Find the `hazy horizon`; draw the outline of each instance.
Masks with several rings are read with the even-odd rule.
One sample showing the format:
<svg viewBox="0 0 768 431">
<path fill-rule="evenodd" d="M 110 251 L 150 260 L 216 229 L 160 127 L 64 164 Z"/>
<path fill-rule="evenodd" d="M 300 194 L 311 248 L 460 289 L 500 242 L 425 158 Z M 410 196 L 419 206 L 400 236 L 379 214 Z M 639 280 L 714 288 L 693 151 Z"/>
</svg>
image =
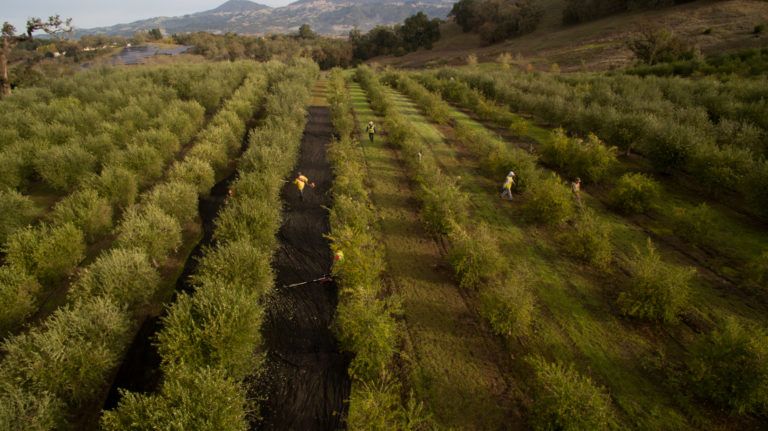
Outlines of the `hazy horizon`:
<svg viewBox="0 0 768 431">
<path fill-rule="evenodd" d="M 14 25 L 18 33 L 24 32 L 27 19 L 31 17 L 38 17 L 44 19 L 52 15 L 59 14 L 63 19 L 72 18 L 72 26 L 83 29 L 129 23 L 139 20 L 163 16 L 170 17 L 196 13 L 214 9 L 228 0 L 166 0 L 161 2 L 146 0 L 135 0 L 131 2 L 108 0 L 84 0 L 76 2 L 67 2 L 51 0 L 31 0 L 24 2 L 14 2 L 3 8 L 3 15 L 0 19 Z M 253 2 L 273 7 L 284 6 L 296 0 L 259 0 Z"/>
</svg>

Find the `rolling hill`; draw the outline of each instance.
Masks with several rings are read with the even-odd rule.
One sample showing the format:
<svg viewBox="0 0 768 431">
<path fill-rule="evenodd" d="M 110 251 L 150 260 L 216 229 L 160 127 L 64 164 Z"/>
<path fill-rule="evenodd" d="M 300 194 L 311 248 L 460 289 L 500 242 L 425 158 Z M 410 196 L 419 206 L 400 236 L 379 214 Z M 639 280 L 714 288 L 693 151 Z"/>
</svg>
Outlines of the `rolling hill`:
<svg viewBox="0 0 768 431">
<path fill-rule="evenodd" d="M 325 35 L 345 35 L 356 26 L 362 31 L 366 31 L 378 25 L 393 25 L 418 12 L 422 11 L 431 17 L 445 18 L 454 3 L 450 0 L 426 0 L 406 1 L 384 0 L 300 0 L 283 7 L 273 8 L 246 0 L 231 0 L 212 10 L 176 17 L 159 17 L 106 27 L 77 30 L 73 36 L 78 37 L 87 34 L 102 34 L 118 36 L 132 36 L 135 31 L 146 31 L 157 27 L 167 34 L 204 31 L 215 34 L 232 33 L 258 35 L 295 32 L 302 24 L 309 24 L 315 32 Z"/>
</svg>

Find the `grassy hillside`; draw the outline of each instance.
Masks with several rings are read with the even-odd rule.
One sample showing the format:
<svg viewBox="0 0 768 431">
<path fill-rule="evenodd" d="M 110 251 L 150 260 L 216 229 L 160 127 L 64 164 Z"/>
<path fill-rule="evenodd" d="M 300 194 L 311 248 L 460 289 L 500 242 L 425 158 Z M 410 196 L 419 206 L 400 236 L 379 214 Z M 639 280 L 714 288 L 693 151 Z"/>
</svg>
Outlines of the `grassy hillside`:
<svg viewBox="0 0 768 431">
<path fill-rule="evenodd" d="M 533 33 L 485 47 L 477 35 L 463 33 L 454 23 L 447 23 L 441 28 L 442 38 L 431 51 L 421 51 L 401 57 L 388 57 L 374 59 L 379 63 L 400 67 L 415 68 L 466 64 L 466 57 L 470 54 L 476 55 L 480 62 L 495 61 L 501 53 L 508 53 L 526 63 L 530 62 L 536 70 L 550 70 L 552 63 L 557 63 L 562 71 L 577 71 L 583 68 L 591 71 L 604 70 L 627 66 L 633 62 L 633 56 L 625 42 L 641 29 L 654 28 L 671 30 L 699 48 L 703 54 L 753 47 L 765 46 L 768 38 L 765 34 L 757 36 L 752 32 L 756 25 L 768 23 L 768 2 L 750 0 L 716 1 L 702 0 L 666 9 L 620 14 L 580 25 L 563 26 L 561 18 L 565 0 L 543 0 L 545 14 L 537 30 Z"/>
</svg>

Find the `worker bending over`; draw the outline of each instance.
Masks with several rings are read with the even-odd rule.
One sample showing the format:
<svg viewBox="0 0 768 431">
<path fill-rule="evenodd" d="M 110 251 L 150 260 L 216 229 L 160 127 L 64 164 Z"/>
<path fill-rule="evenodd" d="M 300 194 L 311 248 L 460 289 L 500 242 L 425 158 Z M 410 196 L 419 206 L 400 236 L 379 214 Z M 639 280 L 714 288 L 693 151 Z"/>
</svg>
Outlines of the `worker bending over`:
<svg viewBox="0 0 768 431">
<path fill-rule="evenodd" d="M 297 185 L 299 192 L 301 201 L 302 199 L 303 201 L 303 191 L 305 186 L 308 182 L 309 181 L 307 177 L 301 174 L 303 173 L 299 172 L 298 171 L 296 179 L 292 182 Z M 314 183 L 310 183 L 310 186 L 313 187 L 315 186 Z"/>
</svg>

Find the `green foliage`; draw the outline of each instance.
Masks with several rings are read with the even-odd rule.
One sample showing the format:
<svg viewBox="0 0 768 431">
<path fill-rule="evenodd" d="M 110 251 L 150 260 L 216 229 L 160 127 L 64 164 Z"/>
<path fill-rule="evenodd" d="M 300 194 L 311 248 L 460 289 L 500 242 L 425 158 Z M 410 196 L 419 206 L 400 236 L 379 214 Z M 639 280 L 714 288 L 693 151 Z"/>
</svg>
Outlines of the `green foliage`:
<svg viewBox="0 0 768 431">
<path fill-rule="evenodd" d="M 71 290 L 71 295 L 84 301 L 88 298 L 103 296 L 110 298 L 114 303 L 134 311 L 140 306 L 147 303 L 159 285 L 160 277 L 156 269 L 152 266 L 146 253 L 142 250 L 113 248 L 103 254 L 93 263 L 86 268 Z"/>
<path fill-rule="evenodd" d="M 570 176 L 581 177 L 584 182 L 596 182 L 605 177 L 611 167 L 617 163 L 615 147 L 607 147 L 593 134 L 589 134 L 586 141 L 568 138 L 562 129 L 556 129 L 552 139 L 541 148 L 541 159 L 547 163 L 567 171 Z"/>
<path fill-rule="evenodd" d="M 164 263 L 171 253 L 175 251 L 181 243 L 181 228 L 177 220 L 156 206 L 151 205 L 146 207 L 141 212 L 134 209 L 127 211 L 124 219 L 116 229 L 117 235 L 115 246 L 126 248 L 139 248 L 146 252 L 148 256 L 155 265 L 160 265 Z"/>
<path fill-rule="evenodd" d="M 559 177 L 553 174 L 552 176 L 548 176 L 533 186 L 528 200 L 524 205 L 524 210 L 529 217 L 535 222 L 540 224 L 553 225 L 560 224 L 573 217 L 575 210 L 575 204 L 571 194 L 571 190 L 561 181 Z"/>
<path fill-rule="evenodd" d="M 164 380 L 159 393 L 146 395 L 123 391 L 119 405 L 116 409 L 104 411 L 101 422 L 102 428 L 106 430 L 148 430 L 193 429 L 211 431 L 239 431 L 247 429 L 248 425 L 245 414 L 249 406 L 244 388 L 226 376 L 222 370 L 206 366 L 172 378 Z"/>
<path fill-rule="evenodd" d="M 14 329 L 35 311 L 36 299 L 37 295 L 40 290 L 40 286 L 35 278 L 25 273 L 23 269 L 17 266 L 11 265 L 0 266 L 0 308 L 4 311 L 0 316 L 0 336 L 4 336 L 9 331 Z"/>
<path fill-rule="evenodd" d="M 214 239 L 223 242 L 230 242 L 248 238 L 253 244 L 259 244 L 266 249 L 272 249 L 276 242 L 274 235 L 281 223 L 280 210 L 279 205 L 265 205 L 263 199 L 245 197 L 230 204 L 219 215 L 216 222 L 216 229 L 214 233 Z"/>
<path fill-rule="evenodd" d="M 461 0 L 455 3 L 449 15 L 454 16 L 457 24 L 461 25 L 464 32 L 473 31 L 478 33 L 483 41 L 490 43 L 495 43 L 510 37 L 532 32 L 536 29 L 544 13 L 538 2 L 529 0 L 515 1 L 467 0 Z"/>
<path fill-rule="evenodd" d="M 460 287 L 476 289 L 487 283 L 501 271 L 505 262 L 492 234 L 486 225 L 480 225 L 470 233 L 458 226 L 453 229 L 449 237 L 452 245 L 448 258 L 453 268 Z"/>
<path fill-rule="evenodd" d="M 25 162 L 24 157 L 16 151 L 6 149 L 0 152 L 0 188 L 8 188 L 13 189 L 18 187 L 21 185 L 24 178 Z"/>
<path fill-rule="evenodd" d="M 746 267 L 746 278 L 747 282 L 761 289 L 765 292 L 768 292 L 768 249 L 752 260 Z"/>
<path fill-rule="evenodd" d="M 389 54 L 400 55 L 415 51 L 420 48 L 431 49 L 433 43 L 440 39 L 439 18 L 430 19 L 420 11 L 405 19 L 403 25 L 397 25 L 393 27 L 383 26 L 376 26 L 367 33 L 363 35 L 357 28 L 349 32 L 349 40 L 353 47 L 353 55 L 356 60 L 366 60 L 372 57 Z"/>
<path fill-rule="evenodd" d="M 179 138 L 166 128 L 141 130 L 132 137 L 132 145 L 142 146 L 146 145 L 155 149 L 159 152 L 163 160 L 167 161 L 172 159 L 181 148 Z"/>
<path fill-rule="evenodd" d="M 530 291 L 526 275 L 522 273 L 516 273 L 510 276 L 505 275 L 503 279 L 497 284 L 495 283 L 480 291 L 479 296 L 480 313 L 490 324 L 494 332 L 499 335 L 509 337 L 519 337 L 527 335 L 530 331 L 534 319 L 536 300 L 534 294 Z"/>
<path fill-rule="evenodd" d="M 589 263 L 594 266 L 601 269 L 606 269 L 611 262 L 612 257 L 611 230 L 610 226 L 599 218 L 593 211 L 587 208 L 581 212 L 572 229 L 566 232 L 563 236 L 564 248 L 570 254 Z"/>
<path fill-rule="evenodd" d="M 63 423 L 63 402 L 49 393 L 38 394 L 17 386 L 11 382 L 3 381 L 0 385 L 0 429 L 11 431 L 50 431 L 61 427 Z"/>
<path fill-rule="evenodd" d="M 583 430 L 608 429 L 614 422 L 610 398 L 603 387 L 597 386 L 589 377 L 581 375 L 572 364 L 566 366 L 560 363 L 551 363 L 540 357 L 529 357 L 528 362 L 534 368 L 535 389 L 534 402 L 531 408 L 531 420 L 535 429 L 544 430 Z"/>
<path fill-rule="evenodd" d="M 206 283 L 230 285 L 248 291 L 257 292 L 260 297 L 264 295 L 272 288 L 274 276 L 269 265 L 272 250 L 256 246 L 243 238 L 222 244 L 215 248 L 208 249 L 200 259 L 197 273 L 191 277 L 195 284 L 202 284 Z"/>
<path fill-rule="evenodd" d="M 180 182 L 194 185 L 199 195 L 205 195 L 209 194 L 211 189 L 215 184 L 215 174 L 213 169 L 210 164 L 195 157 L 187 157 L 181 162 L 174 163 L 171 168 L 168 177 L 170 182 Z"/>
<path fill-rule="evenodd" d="M 49 216 L 50 219 L 54 225 L 61 225 L 70 223 L 77 227 L 84 235 L 88 242 L 94 242 L 109 231 L 112 226 L 112 217 L 113 211 L 111 206 L 107 199 L 100 197 L 96 190 L 90 189 L 82 189 L 74 192 L 56 204 Z"/>
<path fill-rule="evenodd" d="M 696 273 L 695 269 L 691 267 L 682 267 L 662 261 L 649 237 L 647 244 L 647 251 L 635 250 L 635 259 L 631 264 L 632 277 L 618 297 L 618 303 L 623 314 L 631 316 L 661 321 L 668 323 L 675 323 L 679 312 L 685 307 L 688 301 L 691 280 Z"/>
<path fill-rule="evenodd" d="M 768 335 L 764 328 L 748 328 L 741 325 L 733 318 L 728 318 L 723 324 L 697 343 L 694 347 L 689 365 L 689 373 L 691 384 L 698 395 L 711 400 L 719 406 L 731 409 L 741 414 L 748 413 L 764 413 L 768 407 L 768 347 Z"/>
<path fill-rule="evenodd" d="M 101 173 L 94 181 L 94 188 L 98 191 L 100 195 L 105 197 L 115 209 L 127 208 L 135 202 L 138 192 L 138 180 L 136 174 L 122 167 L 108 166 Z"/>
<path fill-rule="evenodd" d="M 0 190 L 0 244 L 4 244 L 11 233 L 29 224 L 33 219 L 35 211 L 33 203 L 29 197 L 25 196 L 14 190 L 10 189 L 6 190 Z"/>
<path fill-rule="evenodd" d="M 133 144 L 127 146 L 125 150 L 119 154 L 113 162 L 120 166 L 125 168 L 136 174 L 138 179 L 140 180 L 140 184 L 147 185 L 158 179 L 162 176 L 164 165 L 162 155 L 157 149 L 145 144 Z"/>
<path fill-rule="evenodd" d="M 628 41 L 628 46 L 638 59 L 645 63 L 652 65 L 661 62 L 669 62 L 682 59 L 689 59 L 693 57 L 693 50 L 688 43 L 679 36 L 666 30 L 660 30 L 646 29 L 633 40 Z"/>
<path fill-rule="evenodd" d="M 348 299 L 337 306 L 335 318 L 339 329 L 336 331 L 339 343 L 344 350 L 354 352 L 355 356 L 350 365 L 349 372 L 355 379 L 370 382 L 374 381 L 384 370 L 389 363 L 396 349 L 397 331 L 396 324 L 389 311 L 389 305 L 386 301 L 373 297 L 369 292 L 361 291 L 357 296 Z"/>
<path fill-rule="evenodd" d="M 59 309 L 39 327 L 32 329 L 28 332 L 5 340 L 3 344 L 5 355 L 0 365 L 0 380 L 10 382 L 33 393 L 40 394 L 50 393 L 74 407 L 93 400 L 106 388 L 108 372 L 120 363 L 124 349 L 128 343 L 131 327 L 128 316 L 116 305 L 105 298 L 93 298 Z"/>
<path fill-rule="evenodd" d="M 716 228 L 713 213 L 705 203 L 702 203 L 697 206 L 692 208 L 676 207 L 673 210 L 672 227 L 675 234 L 684 240 L 697 244 L 704 244 Z"/>
<path fill-rule="evenodd" d="M 163 319 L 163 330 L 158 334 L 159 352 L 163 359 L 162 368 L 167 373 L 177 372 L 183 375 L 201 367 L 212 366 L 226 370 L 227 375 L 240 379 L 252 370 L 257 369 L 262 357 L 254 352 L 252 348 L 261 344 L 260 326 L 263 318 L 264 310 L 256 295 L 247 291 L 240 286 L 218 282 L 199 281 L 206 275 L 199 275 L 198 280 L 200 286 L 193 295 L 182 295 Z"/>
<path fill-rule="evenodd" d="M 76 144 L 68 144 L 60 146 L 54 146 L 39 152 L 34 162 L 36 172 L 40 175 L 41 178 L 57 190 L 66 191 L 70 191 L 83 181 L 96 167 L 96 158 L 82 147 Z"/>
<path fill-rule="evenodd" d="M 619 210 L 629 214 L 642 213 L 649 211 L 660 196 L 660 187 L 657 182 L 645 174 L 639 173 L 628 173 L 621 176 L 616 184 L 616 186 L 610 193 L 608 198 L 610 203 Z"/>
<path fill-rule="evenodd" d="M 198 215 L 198 195 L 195 186 L 191 184 L 179 182 L 168 182 L 156 186 L 149 192 L 144 201 L 145 205 L 155 206 L 176 219 L 180 226 L 185 226 L 194 221 Z"/>
<path fill-rule="evenodd" d="M 467 218 L 466 196 L 454 181 L 446 176 L 441 175 L 430 182 L 425 182 L 420 184 L 420 191 L 419 195 L 422 202 L 422 217 L 427 230 L 434 234 L 448 235 L 452 233 L 456 222 L 460 223 Z"/>
<path fill-rule="evenodd" d="M 9 238 L 5 246 L 6 262 L 24 269 L 28 273 L 33 275 L 45 285 L 51 285 L 64 279 L 79 263 L 85 256 L 85 244 L 82 232 L 70 223 L 53 227 L 45 224 L 35 227 L 28 227 L 14 232 Z"/>
</svg>

